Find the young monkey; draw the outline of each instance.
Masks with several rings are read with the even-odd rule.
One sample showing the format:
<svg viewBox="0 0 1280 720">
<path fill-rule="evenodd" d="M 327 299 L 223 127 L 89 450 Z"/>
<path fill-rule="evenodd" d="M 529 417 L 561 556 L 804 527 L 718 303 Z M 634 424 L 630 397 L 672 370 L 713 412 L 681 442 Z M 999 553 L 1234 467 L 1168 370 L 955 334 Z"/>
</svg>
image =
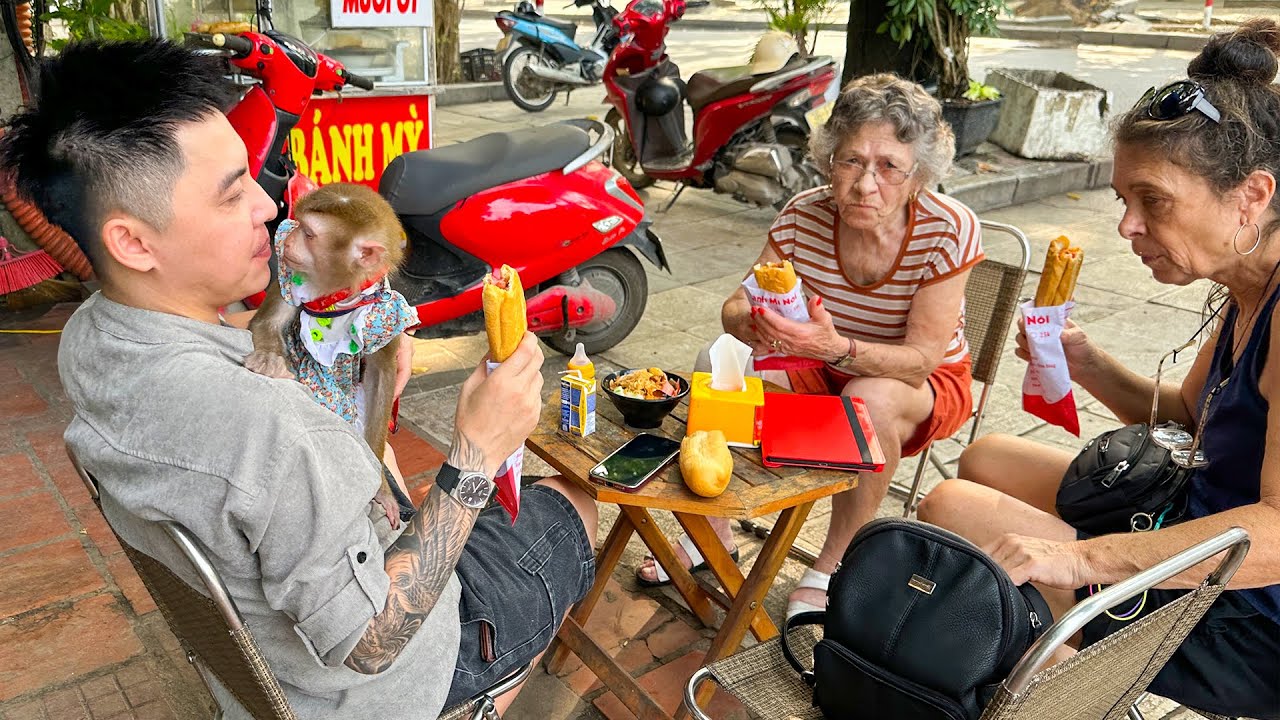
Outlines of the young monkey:
<svg viewBox="0 0 1280 720">
<path fill-rule="evenodd" d="M 276 277 L 268 288 L 264 302 L 249 325 L 255 350 L 245 359 L 245 368 L 270 377 L 296 378 L 309 389 L 316 401 L 361 429 L 368 444 L 380 461 L 384 455 L 395 385 L 397 348 L 404 330 L 419 323 L 416 312 L 403 296 L 387 287 L 386 276 L 402 262 L 406 235 L 393 209 L 379 194 L 362 185 L 333 183 L 307 194 L 294 206 L 295 219 L 282 222 L 275 235 L 275 250 L 280 266 Z M 385 475 L 376 498 L 394 528 L 400 526 L 400 511 Z"/>
</svg>

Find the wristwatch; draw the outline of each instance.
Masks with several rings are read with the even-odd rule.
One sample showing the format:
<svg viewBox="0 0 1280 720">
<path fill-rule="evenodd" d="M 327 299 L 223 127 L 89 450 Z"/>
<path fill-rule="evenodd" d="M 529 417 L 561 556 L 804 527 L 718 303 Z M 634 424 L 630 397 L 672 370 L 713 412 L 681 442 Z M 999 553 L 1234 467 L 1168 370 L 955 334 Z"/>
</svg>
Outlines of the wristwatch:
<svg viewBox="0 0 1280 720">
<path fill-rule="evenodd" d="M 446 463 L 441 468 L 436 477 L 436 484 L 446 494 L 465 507 L 473 509 L 482 509 L 487 503 L 495 487 L 493 481 L 483 472 L 460 470 Z"/>
<path fill-rule="evenodd" d="M 851 370 L 853 364 L 856 360 L 857 356 L 856 344 L 854 338 L 849 338 L 849 348 L 846 354 L 831 364 L 834 367 L 841 370 Z"/>
</svg>

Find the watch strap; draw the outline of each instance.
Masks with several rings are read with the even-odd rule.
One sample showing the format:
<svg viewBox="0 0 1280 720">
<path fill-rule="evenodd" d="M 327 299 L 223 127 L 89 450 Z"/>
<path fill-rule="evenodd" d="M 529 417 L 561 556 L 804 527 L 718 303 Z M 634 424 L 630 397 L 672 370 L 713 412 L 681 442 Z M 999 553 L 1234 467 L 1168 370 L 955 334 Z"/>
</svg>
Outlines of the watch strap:
<svg viewBox="0 0 1280 720">
<path fill-rule="evenodd" d="M 438 472 L 435 481 L 437 486 L 446 494 L 452 492 L 457 486 L 462 474 L 460 470 L 445 462 Z"/>
<path fill-rule="evenodd" d="M 847 369 L 853 360 L 856 360 L 856 347 L 855 342 L 852 338 L 848 338 L 848 350 L 844 356 L 831 364 L 835 367 L 841 369 Z"/>
</svg>

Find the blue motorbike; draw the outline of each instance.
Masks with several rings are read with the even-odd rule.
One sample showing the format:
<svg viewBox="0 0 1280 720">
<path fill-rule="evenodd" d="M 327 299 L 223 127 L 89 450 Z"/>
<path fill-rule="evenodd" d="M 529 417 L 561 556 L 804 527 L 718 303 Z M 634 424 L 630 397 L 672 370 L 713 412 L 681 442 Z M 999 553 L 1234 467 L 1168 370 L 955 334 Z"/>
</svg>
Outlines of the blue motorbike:
<svg viewBox="0 0 1280 720">
<path fill-rule="evenodd" d="M 496 48 L 503 64 L 503 83 L 509 98 L 522 109 L 535 112 L 550 107 L 558 92 L 592 85 L 600 81 L 609 55 L 618 41 L 618 33 L 612 21 L 618 11 L 600 0 L 573 0 L 575 7 L 591 7 L 595 33 L 590 45 L 582 46 L 575 41 L 577 26 L 574 22 L 562 21 L 539 15 L 529 1 L 523 0 L 514 11 L 501 11 L 495 15 L 495 22 L 505 35 Z"/>
</svg>

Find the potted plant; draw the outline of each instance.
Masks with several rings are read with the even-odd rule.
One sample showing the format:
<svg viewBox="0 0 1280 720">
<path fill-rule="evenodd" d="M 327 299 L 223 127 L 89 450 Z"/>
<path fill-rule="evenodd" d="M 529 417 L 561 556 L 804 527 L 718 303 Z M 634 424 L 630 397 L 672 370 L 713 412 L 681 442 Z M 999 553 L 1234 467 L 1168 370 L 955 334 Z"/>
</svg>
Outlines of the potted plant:
<svg viewBox="0 0 1280 720">
<path fill-rule="evenodd" d="M 998 16 L 1008 10 L 1005 0 L 888 0 L 886 18 L 877 29 L 902 45 L 912 41 L 924 47 L 913 63 L 912 76 L 918 78 L 936 78 L 938 96 L 943 106 L 944 118 L 951 123 L 956 135 L 957 157 L 970 153 L 987 138 L 996 127 L 1001 101 L 998 90 L 974 81 L 970 76 L 968 65 L 969 40 L 974 35 L 996 35 Z"/>
<path fill-rule="evenodd" d="M 787 33 L 795 39 L 802 57 L 809 57 L 815 48 L 820 23 L 824 21 L 836 4 L 837 0 L 756 0 L 756 4 L 764 9 L 768 18 L 769 29 Z M 811 38 L 809 32 L 811 27 L 813 32 Z"/>
</svg>

